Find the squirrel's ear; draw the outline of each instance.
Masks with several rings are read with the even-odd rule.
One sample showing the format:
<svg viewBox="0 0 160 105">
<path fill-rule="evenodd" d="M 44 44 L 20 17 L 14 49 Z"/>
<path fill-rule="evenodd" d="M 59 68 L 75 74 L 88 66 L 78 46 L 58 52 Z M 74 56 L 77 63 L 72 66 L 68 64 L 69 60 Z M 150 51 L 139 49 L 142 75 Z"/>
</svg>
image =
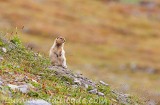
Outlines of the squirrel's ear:
<svg viewBox="0 0 160 105">
<path fill-rule="evenodd" d="M 59 35 L 56 39 L 60 38 Z"/>
</svg>

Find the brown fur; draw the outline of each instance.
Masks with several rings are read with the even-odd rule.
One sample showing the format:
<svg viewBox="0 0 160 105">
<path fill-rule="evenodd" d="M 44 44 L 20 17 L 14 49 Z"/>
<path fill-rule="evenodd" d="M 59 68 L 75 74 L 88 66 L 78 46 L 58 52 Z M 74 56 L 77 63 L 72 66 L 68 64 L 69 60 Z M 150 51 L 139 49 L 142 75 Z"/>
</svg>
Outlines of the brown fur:
<svg viewBox="0 0 160 105">
<path fill-rule="evenodd" d="M 63 37 L 59 37 L 57 38 L 56 38 L 53 45 L 50 50 L 49 56 L 51 61 L 51 64 L 54 66 L 61 66 L 65 68 L 67 68 L 65 54 L 65 52 L 63 48 L 64 47 L 65 39 Z"/>
</svg>

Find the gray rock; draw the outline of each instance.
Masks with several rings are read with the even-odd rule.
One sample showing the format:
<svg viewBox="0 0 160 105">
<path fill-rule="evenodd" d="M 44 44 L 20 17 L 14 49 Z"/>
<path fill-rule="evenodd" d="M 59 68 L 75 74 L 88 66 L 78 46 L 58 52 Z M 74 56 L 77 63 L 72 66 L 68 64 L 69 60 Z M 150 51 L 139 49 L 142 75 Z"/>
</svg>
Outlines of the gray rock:
<svg viewBox="0 0 160 105">
<path fill-rule="evenodd" d="M 31 87 L 32 88 L 34 87 L 30 84 L 19 85 L 19 86 L 11 84 L 8 84 L 8 87 L 10 87 L 10 89 L 14 90 L 18 90 L 22 92 L 23 93 L 27 93 Z"/>
<path fill-rule="evenodd" d="M 100 92 L 98 92 L 97 95 L 102 96 L 104 96 L 104 93 Z"/>
<path fill-rule="evenodd" d="M 22 85 L 18 86 L 18 89 L 23 93 L 27 93 L 29 90 L 29 86 L 27 85 Z"/>
<path fill-rule="evenodd" d="M 110 85 L 102 81 L 100 81 L 101 84 L 107 86 L 108 86 Z"/>
<path fill-rule="evenodd" d="M 6 48 L 3 47 L 2 50 L 5 54 L 7 52 Z"/>
<path fill-rule="evenodd" d="M 1 78 L 0 79 L 0 89 L 4 83 L 3 82 Z"/>
<path fill-rule="evenodd" d="M 70 71 L 72 70 L 66 69 L 64 69 L 60 67 L 56 66 L 50 66 L 49 69 L 55 72 L 54 73 L 54 74 L 59 77 L 63 77 L 64 76 L 70 78 L 72 81 L 73 79 L 74 84 L 76 84 L 83 87 L 88 86 L 86 85 L 93 87 L 91 88 L 96 88 L 96 83 L 93 82 L 87 78 L 83 77 L 82 75 L 74 74 Z"/>
<path fill-rule="evenodd" d="M 88 85 L 86 83 L 85 86 L 86 90 L 88 87 Z"/>
<path fill-rule="evenodd" d="M 4 84 L 2 83 L 4 82 L 0 81 L 0 85 Z"/>
<path fill-rule="evenodd" d="M 78 86 L 76 85 L 72 85 L 73 88 L 78 88 Z"/>
<path fill-rule="evenodd" d="M 36 80 L 32 79 L 32 82 L 38 83 Z"/>
<path fill-rule="evenodd" d="M 52 105 L 46 101 L 41 99 L 36 99 L 38 100 L 31 100 L 24 103 L 24 105 Z"/>
<path fill-rule="evenodd" d="M 87 91 L 92 94 L 97 94 L 98 90 L 97 92 L 97 89 L 92 89 L 94 90 Z"/>
<path fill-rule="evenodd" d="M 8 87 L 10 87 L 10 89 L 14 90 L 18 89 L 18 86 L 16 85 L 8 84 Z"/>
<path fill-rule="evenodd" d="M 74 83 L 81 85 L 81 81 L 79 79 L 75 78 L 74 79 Z"/>
</svg>

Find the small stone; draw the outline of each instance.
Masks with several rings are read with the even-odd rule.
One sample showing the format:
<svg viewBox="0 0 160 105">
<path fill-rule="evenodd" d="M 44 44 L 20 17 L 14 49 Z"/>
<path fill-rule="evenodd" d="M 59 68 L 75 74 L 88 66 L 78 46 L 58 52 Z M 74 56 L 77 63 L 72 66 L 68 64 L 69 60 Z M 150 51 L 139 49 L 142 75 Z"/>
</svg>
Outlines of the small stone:
<svg viewBox="0 0 160 105">
<path fill-rule="evenodd" d="M 125 96 L 126 98 L 132 96 L 129 94 L 124 94 L 124 98 Z"/>
<path fill-rule="evenodd" d="M 13 90 L 18 89 L 18 86 L 16 85 L 8 84 L 8 88 L 9 86 L 11 90 L 12 89 Z"/>
<path fill-rule="evenodd" d="M 24 105 L 52 105 L 46 101 L 41 99 L 36 99 L 38 100 L 31 100 L 24 103 Z"/>
<path fill-rule="evenodd" d="M 94 90 L 87 91 L 92 94 L 97 94 L 97 89 L 92 89 Z"/>
<path fill-rule="evenodd" d="M 73 88 L 78 88 L 78 86 L 76 85 L 72 85 Z"/>
<path fill-rule="evenodd" d="M 75 74 L 74 75 L 75 77 L 79 77 Z"/>
<path fill-rule="evenodd" d="M 11 84 L 8 84 L 8 88 L 9 86 L 12 90 L 16 90 L 16 89 L 23 93 L 27 93 L 29 90 L 29 88 L 33 88 L 34 87 L 29 84 L 21 85 L 19 85 L 19 86 Z"/>
<path fill-rule="evenodd" d="M 36 80 L 32 79 L 32 82 L 38 83 Z"/>
<path fill-rule="evenodd" d="M 18 89 L 23 93 L 27 93 L 28 91 L 28 87 L 29 89 L 28 85 L 21 85 L 17 87 L 19 88 Z"/>
<path fill-rule="evenodd" d="M 4 85 L 3 84 L 2 80 L 1 82 L 0 80 L 0 86 Z"/>
<path fill-rule="evenodd" d="M 88 86 L 88 85 L 86 84 L 84 85 L 87 90 Z"/>
<path fill-rule="evenodd" d="M 102 81 L 100 81 L 101 84 L 107 86 L 108 86 L 110 85 Z"/>
<path fill-rule="evenodd" d="M 12 72 L 8 72 L 8 74 L 13 75 L 15 73 Z"/>
<path fill-rule="evenodd" d="M 102 96 L 104 96 L 104 93 L 100 92 L 98 92 L 97 95 Z"/>
<path fill-rule="evenodd" d="M 81 85 L 81 81 L 76 78 L 74 79 L 74 83 Z"/>
<path fill-rule="evenodd" d="M 92 81 L 90 80 L 87 81 L 90 83 L 92 83 Z"/>
<path fill-rule="evenodd" d="M 66 82 L 66 84 L 70 85 L 70 82 Z"/>
<path fill-rule="evenodd" d="M 6 48 L 3 47 L 2 50 L 5 54 L 7 52 Z"/>
</svg>

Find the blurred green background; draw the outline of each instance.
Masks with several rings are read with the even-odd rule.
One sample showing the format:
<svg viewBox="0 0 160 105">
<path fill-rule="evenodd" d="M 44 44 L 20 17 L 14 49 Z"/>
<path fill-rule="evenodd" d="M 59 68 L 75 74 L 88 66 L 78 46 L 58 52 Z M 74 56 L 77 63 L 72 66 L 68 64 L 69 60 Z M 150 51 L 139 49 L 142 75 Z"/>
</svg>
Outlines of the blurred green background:
<svg viewBox="0 0 160 105">
<path fill-rule="evenodd" d="M 97 81 L 102 80 L 109 84 L 114 89 L 140 97 L 146 100 L 152 100 L 158 102 L 160 101 L 160 64 L 159 66 L 160 58 L 160 20 L 160 0 L 88 0 L 0 0 L 0 32 L 13 35 L 17 32 L 25 45 L 37 52 L 42 52 L 47 58 L 49 50 L 52 45 L 55 38 L 60 35 L 65 37 L 67 41 L 65 44 L 66 55 L 69 68 L 78 73 L 81 73 Z"/>
</svg>

